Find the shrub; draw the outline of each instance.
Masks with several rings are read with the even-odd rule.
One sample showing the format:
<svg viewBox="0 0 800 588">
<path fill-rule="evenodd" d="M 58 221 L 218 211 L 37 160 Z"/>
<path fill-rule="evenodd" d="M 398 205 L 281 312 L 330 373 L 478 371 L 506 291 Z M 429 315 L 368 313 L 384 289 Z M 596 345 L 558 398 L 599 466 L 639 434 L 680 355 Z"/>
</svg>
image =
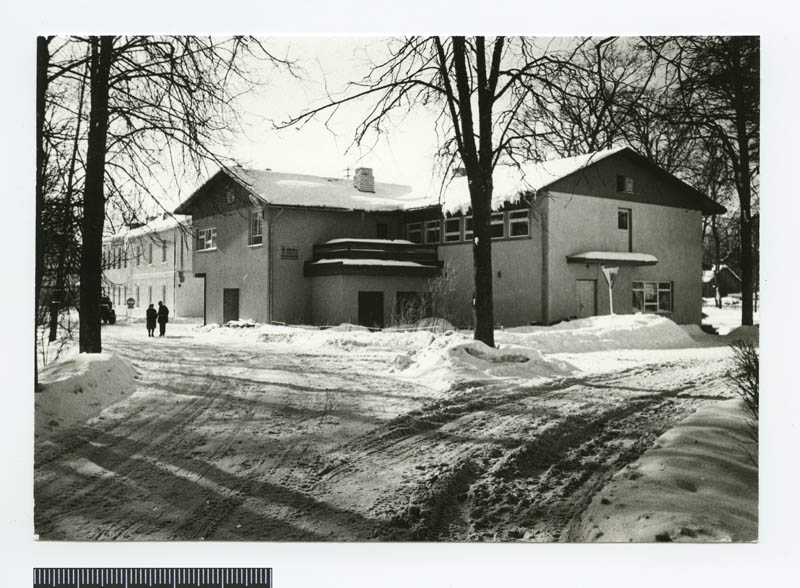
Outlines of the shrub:
<svg viewBox="0 0 800 588">
<path fill-rule="evenodd" d="M 734 369 L 729 375 L 737 393 L 744 403 L 744 409 L 747 419 L 747 433 L 751 442 L 756 445 L 756 451 L 749 453 L 755 462 L 757 457 L 759 408 L 759 357 L 758 350 L 751 342 L 742 340 L 732 343 L 731 348 L 733 353 Z"/>
</svg>

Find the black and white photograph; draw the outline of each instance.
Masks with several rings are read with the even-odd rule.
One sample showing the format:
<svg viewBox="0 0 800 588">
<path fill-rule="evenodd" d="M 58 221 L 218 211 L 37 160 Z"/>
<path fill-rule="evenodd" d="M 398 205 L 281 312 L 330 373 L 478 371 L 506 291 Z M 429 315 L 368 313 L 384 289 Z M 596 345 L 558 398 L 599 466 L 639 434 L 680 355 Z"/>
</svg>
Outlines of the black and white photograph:
<svg viewBox="0 0 800 588">
<path fill-rule="evenodd" d="M 759 277 L 759 38 L 755 36 L 482 36 L 324 37 L 57 35 L 37 37 L 36 324 L 34 523 L 39 540 L 107 541 L 178 540 L 360 542 L 750 542 L 758 539 Z"/>
<path fill-rule="evenodd" d="M 2 438 L 4 473 L 0 542 L 7 585 L 60 586 L 460 586 L 747 586 L 780 583 L 796 574 L 796 401 L 793 390 L 796 207 L 792 184 L 797 123 L 793 10 L 733 1 L 646 6 L 627 0 L 563 4 L 342 0 L 299 3 L 247 2 L 50 3 L 13 6 L 1 36 L 3 67 L 5 261 Z"/>
</svg>

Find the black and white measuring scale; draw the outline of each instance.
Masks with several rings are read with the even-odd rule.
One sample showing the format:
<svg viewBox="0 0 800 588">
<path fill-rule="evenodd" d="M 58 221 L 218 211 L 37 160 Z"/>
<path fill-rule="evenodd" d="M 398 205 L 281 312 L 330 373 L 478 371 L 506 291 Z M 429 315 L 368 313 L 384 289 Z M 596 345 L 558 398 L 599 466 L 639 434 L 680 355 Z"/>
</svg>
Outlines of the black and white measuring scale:
<svg viewBox="0 0 800 588">
<path fill-rule="evenodd" d="M 58 587 L 77 588 L 88 587 L 129 588 L 154 587 L 158 588 L 201 587 L 230 588 L 248 587 L 253 588 L 272 588 L 272 568 L 34 568 L 33 588 Z"/>
</svg>

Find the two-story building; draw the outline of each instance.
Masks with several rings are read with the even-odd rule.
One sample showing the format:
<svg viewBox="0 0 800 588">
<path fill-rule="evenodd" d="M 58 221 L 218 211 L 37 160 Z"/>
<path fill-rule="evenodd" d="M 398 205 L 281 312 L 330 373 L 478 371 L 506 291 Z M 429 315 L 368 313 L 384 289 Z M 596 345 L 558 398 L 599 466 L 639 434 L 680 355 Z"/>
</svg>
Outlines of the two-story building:
<svg viewBox="0 0 800 588">
<path fill-rule="evenodd" d="M 424 290 L 426 280 L 444 271 L 451 282 L 450 319 L 463 326 L 472 325 L 472 224 L 466 178 L 457 176 L 448 183 L 440 205 L 405 186 L 375 182 L 370 168 L 359 168 L 353 180 L 288 174 L 238 168 L 222 169 L 197 190 L 175 212 L 191 215 L 196 237 L 193 270 L 204 281 L 205 321 L 220 322 L 238 318 L 295 323 L 334 324 L 346 322 L 385 326 L 399 302 Z M 684 324 L 701 322 L 702 215 L 724 212 L 722 207 L 627 147 L 515 168 L 500 168 L 495 171 L 492 227 L 495 319 L 498 325 L 549 324 L 570 318 L 609 313 L 609 289 L 603 278 L 602 268 L 620 268 L 611 290 L 615 313 L 657 312 Z"/>
<path fill-rule="evenodd" d="M 203 282 L 194 277 L 192 267 L 194 240 L 190 217 L 179 217 L 165 214 L 160 217 L 150 218 L 147 223 L 132 227 L 118 233 L 104 241 L 103 260 L 103 290 L 115 306 L 118 316 L 129 314 L 140 316 L 150 303 L 164 302 L 168 307 L 172 316 L 198 317 L 203 315 Z M 134 299 L 134 309 L 127 308 L 127 299 Z"/>
</svg>

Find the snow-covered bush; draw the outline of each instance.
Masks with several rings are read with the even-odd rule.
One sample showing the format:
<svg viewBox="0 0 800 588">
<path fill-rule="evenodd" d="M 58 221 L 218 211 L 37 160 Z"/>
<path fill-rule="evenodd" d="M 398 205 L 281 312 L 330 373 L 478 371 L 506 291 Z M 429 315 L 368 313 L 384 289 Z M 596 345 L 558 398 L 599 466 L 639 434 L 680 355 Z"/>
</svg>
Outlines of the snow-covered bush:
<svg viewBox="0 0 800 588">
<path fill-rule="evenodd" d="M 731 344 L 734 362 L 734 370 L 730 373 L 730 377 L 736 389 L 737 393 L 744 403 L 744 410 L 747 417 L 747 435 L 756 448 L 750 452 L 751 459 L 757 463 L 758 442 L 759 432 L 758 428 L 759 412 L 759 356 L 757 348 L 748 340 L 738 340 Z"/>
</svg>

